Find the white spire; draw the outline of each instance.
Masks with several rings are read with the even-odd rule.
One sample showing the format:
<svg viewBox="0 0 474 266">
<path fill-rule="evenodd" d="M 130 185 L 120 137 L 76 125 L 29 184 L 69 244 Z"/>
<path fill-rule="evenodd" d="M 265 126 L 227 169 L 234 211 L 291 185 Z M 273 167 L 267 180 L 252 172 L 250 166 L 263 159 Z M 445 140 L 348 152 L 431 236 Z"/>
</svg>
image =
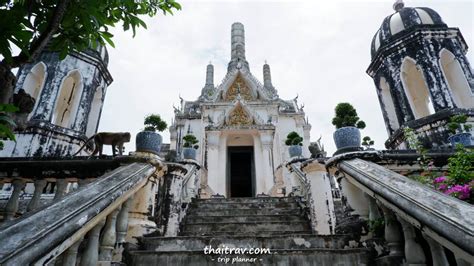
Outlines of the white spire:
<svg viewBox="0 0 474 266">
<path fill-rule="evenodd" d="M 214 70 L 213 66 L 210 61 L 210 63 L 207 65 L 206 74 L 206 86 L 209 85 L 213 86 L 214 84 Z"/>
<path fill-rule="evenodd" d="M 239 58 L 243 60 L 245 60 L 245 35 L 244 26 L 241 22 L 236 22 L 232 24 L 231 37 L 231 60 L 233 60 Z"/>
<path fill-rule="evenodd" d="M 265 59 L 265 64 L 263 66 L 263 73 L 264 87 L 272 87 L 271 74 L 270 70 L 270 66 L 268 65 L 266 60 Z"/>
</svg>

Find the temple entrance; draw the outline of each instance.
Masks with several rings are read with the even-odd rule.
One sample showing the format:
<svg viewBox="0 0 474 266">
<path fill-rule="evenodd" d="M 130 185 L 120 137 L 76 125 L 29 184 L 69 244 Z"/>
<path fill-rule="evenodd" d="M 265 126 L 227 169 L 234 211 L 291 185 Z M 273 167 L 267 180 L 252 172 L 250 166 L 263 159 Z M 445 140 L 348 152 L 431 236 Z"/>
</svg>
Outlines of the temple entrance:
<svg viewBox="0 0 474 266">
<path fill-rule="evenodd" d="M 229 197 L 253 197 L 255 194 L 254 161 L 254 151 L 252 146 L 239 146 L 235 147 L 228 147 L 228 187 L 227 189 Z"/>
</svg>

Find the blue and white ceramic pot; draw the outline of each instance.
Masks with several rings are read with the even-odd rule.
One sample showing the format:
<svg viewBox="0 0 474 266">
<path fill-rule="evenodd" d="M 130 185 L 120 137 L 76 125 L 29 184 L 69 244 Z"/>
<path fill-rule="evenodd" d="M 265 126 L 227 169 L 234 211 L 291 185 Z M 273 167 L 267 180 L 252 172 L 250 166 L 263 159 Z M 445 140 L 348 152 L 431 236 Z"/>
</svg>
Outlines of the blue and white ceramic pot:
<svg viewBox="0 0 474 266">
<path fill-rule="evenodd" d="M 184 147 L 182 151 L 183 155 L 183 158 L 186 159 L 191 159 L 195 160 L 196 156 L 196 149 L 187 147 L 185 149 Z"/>
<path fill-rule="evenodd" d="M 295 157 L 300 157 L 302 154 L 302 146 L 298 145 L 291 145 L 293 146 L 289 146 L 289 152 L 290 158 Z"/>
<path fill-rule="evenodd" d="M 449 137 L 448 138 L 448 139 L 453 147 L 457 146 L 455 145 L 457 144 L 461 144 L 464 146 L 471 146 L 472 144 L 472 138 L 470 133 L 457 133 L 459 134 L 455 134 Z"/>
<path fill-rule="evenodd" d="M 355 148 L 360 147 L 361 143 L 361 137 L 359 129 L 355 127 L 343 127 L 338 129 L 334 132 L 333 136 L 336 146 L 338 150 L 346 148 Z"/>
<path fill-rule="evenodd" d="M 151 131 L 141 131 L 143 132 L 139 132 L 136 136 L 136 151 L 141 152 L 149 152 L 158 155 L 161 149 L 162 139 L 161 135 L 155 132 Z"/>
</svg>

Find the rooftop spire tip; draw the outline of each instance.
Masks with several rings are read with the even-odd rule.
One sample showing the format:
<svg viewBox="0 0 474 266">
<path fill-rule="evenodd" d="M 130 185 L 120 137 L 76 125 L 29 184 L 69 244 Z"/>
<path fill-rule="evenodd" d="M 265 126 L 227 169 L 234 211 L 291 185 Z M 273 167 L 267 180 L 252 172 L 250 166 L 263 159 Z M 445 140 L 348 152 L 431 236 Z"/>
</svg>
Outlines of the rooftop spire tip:
<svg viewBox="0 0 474 266">
<path fill-rule="evenodd" d="M 404 4 L 403 0 L 397 0 L 393 5 L 393 9 L 397 12 L 398 12 L 402 9 L 403 9 L 405 4 Z"/>
</svg>

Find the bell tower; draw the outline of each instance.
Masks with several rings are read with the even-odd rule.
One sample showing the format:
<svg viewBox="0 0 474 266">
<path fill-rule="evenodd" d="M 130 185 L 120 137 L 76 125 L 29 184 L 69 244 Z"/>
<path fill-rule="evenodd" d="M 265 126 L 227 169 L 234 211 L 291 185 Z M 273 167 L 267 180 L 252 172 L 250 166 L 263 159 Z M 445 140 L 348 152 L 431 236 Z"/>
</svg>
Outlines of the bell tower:
<svg viewBox="0 0 474 266">
<path fill-rule="evenodd" d="M 413 8 L 404 6 L 402 1 L 398 1 L 394 6 L 395 13 L 385 18 L 380 28 L 376 33 L 372 41 L 371 49 L 372 61 L 367 71 L 374 81 L 387 130 L 390 136 L 394 135 L 398 129 L 404 125 L 413 124 L 420 119 L 428 117 L 438 113 L 457 108 L 465 109 L 474 108 L 474 77 L 469 63 L 466 57 L 467 45 L 459 29 L 448 27 L 443 21 L 439 14 L 430 8 L 420 7 Z M 434 146 L 440 144 L 435 141 Z"/>
<path fill-rule="evenodd" d="M 6 142 L 5 149 L 0 152 L 0 156 L 12 157 L 35 156 L 60 156 L 71 155 L 76 152 L 86 139 L 96 133 L 107 88 L 112 83 L 112 78 L 107 68 L 108 56 L 106 48 L 100 45 L 95 49 L 88 49 L 82 52 L 74 52 L 67 55 L 63 60 L 59 60 L 59 53 L 48 51 L 43 52 L 36 61 L 25 65 L 20 68 L 17 75 L 17 83 L 15 91 L 19 93 L 25 92 L 35 99 L 34 107 L 28 116 L 24 128 L 20 131 L 15 132 L 17 137 L 17 142 Z"/>
</svg>

